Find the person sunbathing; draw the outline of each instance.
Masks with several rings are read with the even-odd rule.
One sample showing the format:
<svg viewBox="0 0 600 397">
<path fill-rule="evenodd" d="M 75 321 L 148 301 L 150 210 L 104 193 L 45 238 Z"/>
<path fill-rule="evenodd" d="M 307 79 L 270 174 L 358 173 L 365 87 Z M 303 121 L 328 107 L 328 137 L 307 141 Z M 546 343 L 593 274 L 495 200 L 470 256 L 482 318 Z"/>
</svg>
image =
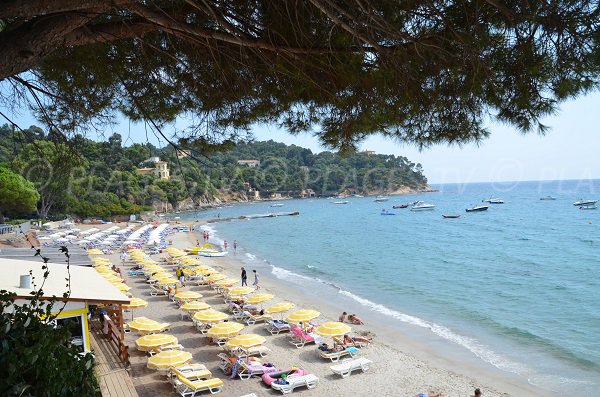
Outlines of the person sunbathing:
<svg viewBox="0 0 600 397">
<path fill-rule="evenodd" d="M 348 319 L 351 323 L 356 325 L 360 325 L 364 324 L 364 322 L 354 314 L 350 314 L 352 315 L 348 315 Z"/>
<path fill-rule="evenodd" d="M 343 340 L 344 344 L 353 346 L 357 343 L 370 343 L 372 342 L 372 338 L 367 338 L 359 336 L 356 336 L 344 335 Z"/>
<path fill-rule="evenodd" d="M 334 343 L 333 347 L 329 347 L 326 343 L 322 343 L 318 348 L 320 350 L 326 353 L 331 353 L 343 351 L 345 348 L 344 346 L 338 345 Z"/>
</svg>

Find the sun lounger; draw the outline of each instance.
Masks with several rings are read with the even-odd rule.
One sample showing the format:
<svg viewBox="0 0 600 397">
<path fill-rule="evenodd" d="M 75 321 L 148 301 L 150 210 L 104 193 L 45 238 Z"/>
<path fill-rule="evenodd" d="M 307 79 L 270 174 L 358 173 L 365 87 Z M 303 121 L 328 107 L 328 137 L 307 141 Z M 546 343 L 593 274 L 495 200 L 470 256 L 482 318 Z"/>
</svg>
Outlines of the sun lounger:
<svg viewBox="0 0 600 397">
<path fill-rule="evenodd" d="M 281 391 L 284 395 L 292 392 L 296 388 L 305 386 L 309 389 L 313 389 L 318 385 L 319 379 L 318 377 L 312 374 L 301 376 L 296 377 L 292 375 L 286 378 L 287 384 L 278 384 L 274 382 L 270 386 L 275 390 Z"/>
<path fill-rule="evenodd" d="M 212 374 L 206 367 L 203 369 L 199 369 L 191 371 L 180 371 L 179 369 L 171 367 L 168 372 L 167 375 L 169 382 L 176 386 L 175 380 L 180 376 L 192 381 L 206 380 L 211 378 Z"/>
<path fill-rule="evenodd" d="M 290 342 L 298 348 L 303 348 L 306 344 L 315 343 L 315 338 L 308 334 L 306 334 L 298 327 L 292 327 L 291 330 L 292 333 L 291 338 L 292 338 Z"/>
<path fill-rule="evenodd" d="M 226 374 L 230 374 L 231 372 L 232 365 L 231 361 L 231 357 L 224 353 L 220 353 L 216 356 L 220 359 L 218 367 Z"/>
<path fill-rule="evenodd" d="M 223 387 L 224 383 L 221 379 L 217 378 L 212 378 L 207 380 L 195 381 L 191 381 L 186 378 L 178 375 L 175 381 L 175 388 L 178 394 L 184 397 L 193 397 L 198 393 L 204 391 L 210 391 L 211 394 L 215 394 L 221 392 Z"/>
<path fill-rule="evenodd" d="M 272 351 L 268 347 L 261 345 L 260 346 L 256 346 L 245 349 L 240 347 L 237 347 L 231 350 L 232 354 L 238 357 L 242 357 L 257 356 L 263 357 Z"/>
<path fill-rule="evenodd" d="M 285 321 L 281 320 L 271 320 L 266 322 L 266 327 L 267 331 L 271 333 L 273 335 L 279 334 L 281 332 L 288 332 L 292 329 L 289 323 Z"/>
<path fill-rule="evenodd" d="M 370 342 L 360 341 L 353 340 L 353 342 L 351 343 L 344 343 L 343 340 L 338 337 L 334 337 L 333 340 L 336 344 L 346 347 L 350 347 L 351 346 L 361 348 L 369 346 Z"/>
<path fill-rule="evenodd" d="M 368 370 L 372 361 L 366 358 L 362 357 L 361 358 L 344 360 L 339 364 L 331 366 L 329 367 L 334 373 L 339 375 L 343 378 L 350 376 L 352 371 L 361 369 L 363 372 Z"/>
<path fill-rule="evenodd" d="M 239 363 L 238 372 L 237 374 L 240 379 L 245 380 L 249 379 L 253 376 L 261 376 L 266 373 L 279 371 L 273 366 L 266 366 L 249 363 L 240 358 Z"/>
<path fill-rule="evenodd" d="M 258 314 L 254 315 L 249 312 L 243 312 L 247 315 L 244 321 L 249 325 L 252 325 L 258 322 L 263 321 L 268 321 L 272 320 L 272 319 L 271 315 L 267 314 Z"/>
<path fill-rule="evenodd" d="M 163 295 L 168 296 L 168 291 L 164 290 L 153 285 L 150 285 L 151 290 L 150 295 L 153 296 Z"/>
<path fill-rule="evenodd" d="M 341 359 L 340 358 L 348 356 L 353 357 L 354 354 L 358 353 L 358 349 L 357 349 L 353 347 L 348 347 L 343 350 L 335 352 L 330 352 L 324 351 L 320 349 L 317 349 L 318 352 L 320 357 L 331 360 L 331 362 L 337 362 Z"/>
</svg>

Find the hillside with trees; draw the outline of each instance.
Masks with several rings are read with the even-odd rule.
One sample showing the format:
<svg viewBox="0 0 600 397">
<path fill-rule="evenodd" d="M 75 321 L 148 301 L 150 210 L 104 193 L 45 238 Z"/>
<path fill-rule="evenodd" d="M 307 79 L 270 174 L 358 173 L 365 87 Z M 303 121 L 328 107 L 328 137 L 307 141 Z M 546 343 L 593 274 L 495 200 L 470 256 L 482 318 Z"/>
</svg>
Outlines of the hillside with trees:
<svg viewBox="0 0 600 397">
<path fill-rule="evenodd" d="M 247 201 L 256 197 L 267 198 L 277 195 L 288 197 L 319 196 L 338 194 L 376 194 L 427 188 L 427 182 L 420 164 L 414 164 L 406 158 L 389 155 L 377 155 L 370 152 L 339 154 L 328 152 L 314 153 L 308 149 L 270 141 L 238 143 L 226 151 L 203 156 L 191 151 L 182 152 L 169 148 L 158 148 L 148 143 L 124 146 L 120 134 L 114 134 L 99 143 L 79 135 L 66 143 L 59 134 L 47 133 L 35 126 L 22 131 L 14 131 L 7 124 L 0 128 L 0 164 L 28 180 L 38 193 L 37 215 L 42 218 L 68 214 L 80 217 L 107 217 L 132 214 L 147 210 L 191 209 L 228 201 Z M 166 162 L 171 176 L 166 180 L 152 173 L 144 174 L 137 169 L 153 165 L 153 157 Z M 239 160 L 256 160 L 256 166 L 249 166 Z"/>
</svg>

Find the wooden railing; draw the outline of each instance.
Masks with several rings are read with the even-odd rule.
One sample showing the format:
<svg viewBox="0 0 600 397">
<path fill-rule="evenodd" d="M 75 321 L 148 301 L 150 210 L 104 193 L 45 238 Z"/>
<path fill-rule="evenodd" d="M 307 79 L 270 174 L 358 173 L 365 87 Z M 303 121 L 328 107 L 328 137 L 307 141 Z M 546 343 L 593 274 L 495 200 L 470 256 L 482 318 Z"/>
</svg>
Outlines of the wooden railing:
<svg viewBox="0 0 600 397">
<path fill-rule="evenodd" d="M 126 366 L 130 366 L 128 348 L 125 344 L 121 337 L 121 332 L 117 326 L 108 315 L 104 315 L 103 334 L 108 338 L 111 343 L 110 344 L 118 355 L 121 360 Z"/>
</svg>

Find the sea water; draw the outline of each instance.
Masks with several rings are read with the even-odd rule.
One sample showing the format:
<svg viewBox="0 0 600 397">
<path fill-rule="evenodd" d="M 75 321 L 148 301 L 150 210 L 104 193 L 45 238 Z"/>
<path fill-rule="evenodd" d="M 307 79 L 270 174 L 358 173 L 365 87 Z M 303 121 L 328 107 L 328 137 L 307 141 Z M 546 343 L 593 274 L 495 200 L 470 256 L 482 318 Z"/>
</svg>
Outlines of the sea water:
<svg viewBox="0 0 600 397">
<path fill-rule="evenodd" d="M 353 304 L 352 310 L 361 314 L 372 312 L 388 319 L 387 323 L 410 326 L 415 334 L 432 341 L 444 341 L 465 355 L 561 395 L 572 393 L 596 396 L 600 381 L 600 210 L 582 210 L 572 204 L 578 199 L 600 199 L 600 181 L 554 181 L 486 184 L 457 184 L 434 186 L 439 192 L 416 195 L 392 196 L 388 202 L 376 203 L 373 197 L 349 198 L 349 205 L 334 204 L 334 199 L 311 199 L 282 201 L 284 207 L 272 208 L 270 202 L 240 205 L 187 215 L 187 219 L 214 218 L 297 210 L 301 215 L 212 224 L 213 232 L 228 240 L 230 252 L 235 238 L 241 248 L 238 254 L 253 268 L 269 273 L 311 293 Z M 409 209 L 391 209 L 395 205 L 421 200 L 437 205 L 433 211 L 414 212 Z M 491 204 L 488 211 L 466 213 L 465 209 L 491 197 L 503 199 L 505 204 Z M 443 219 L 441 214 L 461 214 L 459 219 Z M 382 208 L 394 212 L 393 216 L 380 216 Z M 557 200 L 539 200 L 548 195 L 555 196 Z"/>
</svg>

